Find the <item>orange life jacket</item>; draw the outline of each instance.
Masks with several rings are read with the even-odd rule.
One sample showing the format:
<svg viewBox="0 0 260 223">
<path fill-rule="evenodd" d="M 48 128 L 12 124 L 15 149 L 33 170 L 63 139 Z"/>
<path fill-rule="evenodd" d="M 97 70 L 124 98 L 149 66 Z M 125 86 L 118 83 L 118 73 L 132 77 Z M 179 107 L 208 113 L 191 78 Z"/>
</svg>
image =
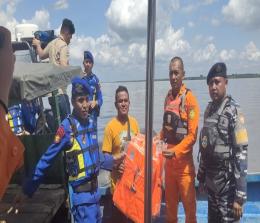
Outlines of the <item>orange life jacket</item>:
<svg viewBox="0 0 260 223">
<path fill-rule="evenodd" d="M 164 138 L 167 143 L 171 144 L 178 143 L 183 140 L 183 139 L 187 134 L 187 128 L 188 128 L 187 124 L 187 120 L 183 120 L 182 113 L 185 112 L 185 107 L 184 109 L 185 103 L 186 95 L 189 90 L 186 90 L 182 95 L 178 97 L 174 100 L 171 99 L 171 93 L 170 91 L 168 95 L 165 102 L 165 106 L 163 120 L 163 128 Z"/>
<path fill-rule="evenodd" d="M 144 223 L 144 189 L 145 159 L 145 135 L 139 134 L 131 139 L 128 145 L 127 150 L 127 154 L 125 160 L 125 167 L 123 175 L 117 183 L 115 189 L 113 196 L 113 202 L 126 216 L 132 220 L 137 223 Z M 161 200 L 162 184 L 162 179 L 163 159 L 162 154 L 157 152 L 158 150 L 158 140 L 153 139 L 153 156 L 152 160 L 153 164 L 152 179 L 152 216 L 158 215 L 160 211 Z"/>
<path fill-rule="evenodd" d="M 23 157 L 24 147 L 23 145 L 17 137 L 12 131 L 6 119 L 5 120 L 5 115 L 1 108 L 0 110 L 0 124 L 1 128 L 0 133 L 0 145 L 1 143 L 0 152 L 0 179 L 1 177 L 0 184 L 0 201 L 5 191 L 7 186 L 14 172 L 23 165 Z"/>
</svg>

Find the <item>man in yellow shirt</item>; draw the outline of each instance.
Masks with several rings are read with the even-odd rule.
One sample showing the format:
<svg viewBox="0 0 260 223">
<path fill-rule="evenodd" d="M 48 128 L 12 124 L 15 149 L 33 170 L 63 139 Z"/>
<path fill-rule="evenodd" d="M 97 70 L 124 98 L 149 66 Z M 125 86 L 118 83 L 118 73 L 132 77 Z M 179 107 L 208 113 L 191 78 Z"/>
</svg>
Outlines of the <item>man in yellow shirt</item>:
<svg viewBox="0 0 260 223">
<path fill-rule="evenodd" d="M 104 134 L 103 144 L 102 148 L 103 152 L 112 154 L 113 155 L 118 154 L 125 150 L 125 145 L 126 147 L 127 141 L 131 141 L 131 136 L 135 135 L 140 132 L 138 123 L 136 119 L 132 116 L 128 115 L 130 102 L 129 97 L 128 89 L 124 86 L 119 86 L 116 91 L 115 96 L 115 106 L 117 110 L 117 116 L 110 120 L 106 126 Z M 122 223 L 127 222 L 131 222 L 127 217 L 122 214 L 112 203 L 112 208 L 112 212 L 111 210 L 112 215 L 108 222 L 118 222 Z M 117 180 L 120 176 L 124 167 L 121 164 L 119 168 L 113 170 L 111 174 L 111 193 L 113 194 L 115 186 Z M 111 198 L 111 204 L 112 202 L 112 196 Z"/>
</svg>

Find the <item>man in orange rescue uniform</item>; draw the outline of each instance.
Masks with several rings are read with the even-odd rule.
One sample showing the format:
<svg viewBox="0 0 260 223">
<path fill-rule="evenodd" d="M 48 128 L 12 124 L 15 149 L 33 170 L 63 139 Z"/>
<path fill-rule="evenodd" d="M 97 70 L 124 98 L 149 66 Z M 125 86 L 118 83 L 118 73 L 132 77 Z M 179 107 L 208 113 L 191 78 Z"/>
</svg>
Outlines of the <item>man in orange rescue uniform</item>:
<svg viewBox="0 0 260 223">
<path fill-rule="evenodd" d="M 12 131 L 6 119 L 8 100 L 9 91 L 12 81 L 15 59 L 12 49 L 11 42 L 11 35 L 10 31 L 0 25 L 0 146 L 0 202 L 3 196 L 13 173 L 16 169 L 22 166 L 23 162 L 23 154 L 24 148 L 22 144 Z"/>
<path fill-rule="evenodd" d="M 163 154 L 166 158 L 165 177 L 166 216 L 166 223 L 178 223 L 177 213 L 179 200 L 181 200 L 184 207 L 186 218 L 185 223 L 196 223 L 196 209 L 195 174 L 195 170 L 193 160 L 192 150 L 197 137 L 197 133 L 199 118 L 199 106 L 197 100 L 190 89 L 187 88 L 183 82 L 184 76 L 185 74 L 183 60 L 179 57 L 175 57 L 171 59 L 169 66 L 169 79 L 172 87 L 169 91 L 166 97 L 164 106 L 163 127 L 161 134 L 161 139 L 165 140 L 168 145 L 167 150 L 163 150 Z"/>
</svg>

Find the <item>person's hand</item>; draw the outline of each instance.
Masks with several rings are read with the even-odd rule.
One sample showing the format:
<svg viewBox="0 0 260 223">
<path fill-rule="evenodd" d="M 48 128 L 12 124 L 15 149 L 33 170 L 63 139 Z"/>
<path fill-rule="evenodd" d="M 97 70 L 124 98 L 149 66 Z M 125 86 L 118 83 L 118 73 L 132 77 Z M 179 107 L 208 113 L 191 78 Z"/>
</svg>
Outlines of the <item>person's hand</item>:
<svg viewBox="0 0 260 223">
<path fill-rule="evenodd" d="M 170 159 L 174 157 L 175 157 L 175 152 L 169 149 L 165 149 L 161 151 L 163 152 L 162 153 L 164 157 Z"/>
<path fill-rule="evenodd" d="M 156 141 L 159 141 L 161 138 L 160 132 L 159 134 L 157 134 L 152 138 Z"/>
<path fill-rule="evenodd" d="M 97 101 L 91 101 L 90 105 L 91 109 L 95 108 L 97 105 L 98 104 Z"/>
<path fill-rule="evenodd" d="M 116 168 L 117 169 L 121 163 L 122 163 L 124 159 L 126 154 L 124 153 L 121 153 L 113 155 L 114 163 L 114 168 Z"/>
<path fill-rule="evenodd" d="M 239 203 L 235 202 L 233 204 L 233 210 L 234 216 L 236 219 L 240 219 L 242 215 L 242 207 Z"/>
<path fill-rule="evenodd" d="M 118 165 L 117 170 L 117 171 L 121 177 L 122 173 L 123 174 L 125 168 L 125 164 L 126 163 L 122 162 Z"/>
<path fill-rule="evenodd" d="M 206 187 L 205 183 L 202 183 L 200 181 L 198 187 L 199 193 L 203 194 L 206 193 Z"/>
<path fill-rule="evenodd" d="M 39 40 L 35 38 L 33 38 L 32 43 L 32 45 L 37 47 L 38 46 L 42 45 L 41 44 L 40 40 Z"/>
<path fill-rule="evenodd" d="M 30 135 L 30 133 L 28 131 L 24 130 L 20 133 L 16 135 L 19 136 L 26 135 Z"/>
<path fill-rule="evenodd" d="M 125 166 L 124 163 L 125 153 L 121 153 L 119 154 L 113 155 L 114 161 L 114 168 L 117 172 L 119 175 L 119 177 L 123 174 Z"/>
</svg>

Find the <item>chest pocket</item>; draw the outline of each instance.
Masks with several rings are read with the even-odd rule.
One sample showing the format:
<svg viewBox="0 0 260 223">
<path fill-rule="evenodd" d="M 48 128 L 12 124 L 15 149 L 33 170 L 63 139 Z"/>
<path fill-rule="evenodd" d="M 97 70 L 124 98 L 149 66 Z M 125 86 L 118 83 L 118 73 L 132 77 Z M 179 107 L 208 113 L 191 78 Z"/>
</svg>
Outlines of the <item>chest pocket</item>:
<svg viewBox="0 0 260 223">
<path fill-rule="evenodd" d="M 222 114 L 219 117 L 218 125 L 217 126 L 219 134 L 219 135 L 225 144 L 228 144 L 230 140 L 229 139 L 229 133 L 228 135 L 229 127 L 229 120 L 227 116 Z"/>
<path fill-rule="evenodd" d="M 216 127 L 217 126 L 213 124 L 215 123 L 209 122 L 205 122 L 203 127 L 200 133 L 200 143 L 199 141 L 200 146 L 200 150 L 203 156 L 204 155 L 212 155 L 214 151 L 216 143 L 218 136 L 218 131 Z"/>
</svg>

